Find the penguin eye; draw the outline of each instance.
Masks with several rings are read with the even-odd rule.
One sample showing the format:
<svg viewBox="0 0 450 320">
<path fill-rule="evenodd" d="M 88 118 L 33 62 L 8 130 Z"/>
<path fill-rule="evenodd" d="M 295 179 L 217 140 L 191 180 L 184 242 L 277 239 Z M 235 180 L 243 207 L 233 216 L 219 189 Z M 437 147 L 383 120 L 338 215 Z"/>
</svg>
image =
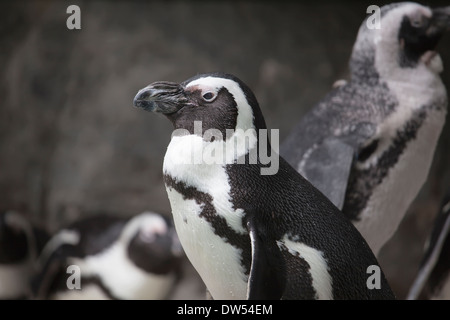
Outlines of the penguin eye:
<svg viewBox="0 0 450 320">
<path fill-rule="evenodd" d="M 428 18 L 423 15 L 418 15 L 411 18 L 410 19 L 410 23 L 413 28 L 421 28 L 425 26 L 428 22 Z"/>
<path fill-rule="evenodd" d="M 421 20 L 417 19 L 413 19 L 412 21 L 411 19 L 411 26 L 415 28 L 420 28 L 422 25 L 423 24 Z"/>
<path fill-rule="evenodd" d="M 206 92 L 202 94 L 202 98 L 207 102 L 211 102 L 215 99 L 217 95 L 213 92 L 209 91 L 207 92 Z"/>
</svg>

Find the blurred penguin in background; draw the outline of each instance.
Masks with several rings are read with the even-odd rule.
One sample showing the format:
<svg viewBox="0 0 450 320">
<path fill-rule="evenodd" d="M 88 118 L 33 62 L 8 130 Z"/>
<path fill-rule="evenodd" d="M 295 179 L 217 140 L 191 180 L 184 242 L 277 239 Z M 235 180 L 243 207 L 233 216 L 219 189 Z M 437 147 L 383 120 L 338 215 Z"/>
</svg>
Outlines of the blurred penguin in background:
<svg viewBox="0 0 450 320">
<path fill-rule="evenodd" d="M 6 211 L 0 213 L 0 299 L 25 299 L 30 298 L 31 294 L 30 280 L 35 271 L 38 255 L 40 250 L 48 237 L 45 231 L 33 226 L 31 222 L 23 215 L 14 211 Z"/>
<path fill-rule="evenodd" d="M 450 300 L 450 222 L 450 189 L 441 205 L 440 210 L 437 216 L 431 233 L 426 243 L 424 255 L 417 275 L 408 295 L 408 300 L 423 299 L 429 299 Z"/>
<path fill-rule="evenodd" d="M 444 33 L 450 29 L 450 7 L 440 8 L 429 8 L 416 3 L 406 2 L 386 5 L 381 8 L 379 26 L 371 25 L 367 18 L 360 27 L 350 60 L 350 81 L 341 82 L 304 116 L 280 147 L 280 155 L 333 202 L 350 219 L 367 241 L 374 253 L 378 254 L 383 245 L 391 238 L 427 178 L 436 146 L 445 122 L 448 101 L 446 89 L 439 74 L 443 71 L 443 64 L 436 48 Z"/>
<path fill-rule="evenodd" d="M 49 299 L 64 300 L 68 299 L 91 300 L 116 299 L 126 300 L 151 299 L 164 299 L 169 295 L 180 275 L 180 267 L 184 254 L 172 223 L 164 216 L 150 212 L 145 212 L 130 218 L 125 218 L 108 215 L 97 215 L 80 220 L 56 233 L 47 244 L 40 258 L 41 271 L 34 280 L 35 299 Z"/>
</svg>

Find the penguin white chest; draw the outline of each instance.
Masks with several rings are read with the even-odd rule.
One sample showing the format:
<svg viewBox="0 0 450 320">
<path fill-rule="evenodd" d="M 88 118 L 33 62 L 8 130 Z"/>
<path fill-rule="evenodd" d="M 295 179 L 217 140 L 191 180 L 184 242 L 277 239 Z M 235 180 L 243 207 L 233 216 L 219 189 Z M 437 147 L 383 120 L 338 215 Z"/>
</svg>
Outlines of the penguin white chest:
<svg viewBox="0 0 450 320">
<path fill-rule="evenodd" d="M 165 156 L 163 170 L 163 174 L 184 190 L 179 189 L 166 183 L 166 188 L 171 206 L 174 222 L 179 239 L 187 256 L 205 283 L 209 291 L 214 299 L 246 299 L 248 276 L 242 263 L 242 249 L 233 245 L 216 229 L 214 221 L 221 221 L 221 226 L 225 228 L 230 232 L 241 236 L 248 234 L 241 223 L 244 213 L 242 209 L 235 209 L 231 201 L 230 188 L 227 174 L 224 165 L 199 163 L 189 163 L 188 158 L 202 142 L 201 138 L 192 136 L 172 138 Z"/>
<path fill-rule="evenodd" d="M 198 203 L 193 199 L 184 199 L 184 196 L 173 188 L 168 187 L 166 188 L 171 205 L 174 222 L 178 236 L 185 252 L 190 261 L 201 277 L 214 299 L 246 299 L 247 277 L 241 264 L 241 257 L 242 251 L 226 242 L 223 238 L 216 234 L 210 223 L 200 216 L 203 205 Z"/>
</svg>

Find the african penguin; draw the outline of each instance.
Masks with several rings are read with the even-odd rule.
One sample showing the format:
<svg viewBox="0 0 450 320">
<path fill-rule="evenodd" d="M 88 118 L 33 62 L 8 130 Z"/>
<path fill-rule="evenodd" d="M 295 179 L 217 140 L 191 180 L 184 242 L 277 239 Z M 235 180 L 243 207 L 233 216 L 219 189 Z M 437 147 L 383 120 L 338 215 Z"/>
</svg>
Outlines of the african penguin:
<svg viewBox="0 0 450 320">
<path fill-rule="evenodd" d="M 171 290 L 178 276 L 178 267 L 184 254 L 171 222 L 162 215 L 150 212 L 145 212 L 130 218 L 125 218 L 112 215 L 99 214 L 77 221 L 68 227 L 61 230 L 48 242 L 40 257 L 41 269 L 34 283 L 35 299 L 70 300 L 88 300 L 119 299 L 123 300 L 158 299 L 165 299 Z M 74 278 L 70 278 L 78 269 L 81 276 L 78 287 Z"/>
<path fill-rule="evenodd" d="M 379 271 L 380 289 L 372 289 L 367 285 L 369 265 L 379 269 L 376 259 L 365 241 L 344 215 L 325 197 L 271 149 L 267 136 L 265 121 L 255 97 L 250 88 L 235 76 L 222 73 L 200 74 L 180 84 L 169 82 L 156 82 L 140 90 L 134 99 L 134 105 L 149 111 L 163 113 L 176 127 L 164 158 L 163 174 L 178 236 L 187 256 L 200 275 L 212 297 L 218 299 L 394 299 L 393 294 L 380 268 Z M 276 168 L 266 157 L 279 164 Z"/>
<path fill-rule="evenodd" d="M 6 211 L 0 213 L 0 299 L 25 299 L 30 298 L 31 294 L 30 280 L 34 274 L 38 255 L 40 250 L 47 238 L 46 232 L 36 227 L 23 215 L 15 211 Z"/>
<path fill-rule="evenodd" d="M 437 216 L 431 233 L 427 241 L 426 248 L 418 273 L 407 297 L 410 300 L 419 299 L 421 292 L 425 298 L 430 299 L 450 300 L 450 191 L 443 201 L 439 212 Z"/>
<path fill-rule="evenodd" d="M 434 9 L 410 2 L 387 5 L 381 8 L 380 29 L 370 28 L 367 19 L 361 25 L 350 59 L 350 81 L 341 82 L 301 119 L 280 147 L 280 154 L 300 173 L 329 198 L 350 219 L 365 238 L 376 255 L 385 242 L 390 239 L 427 177 L 437 142 L 444 124 L 447 107 L 447 93 L 439 74 L 443 69 L 441 58 L 435 50 L 442 35 L 450 26 L 450 7 Z"/>
</svg>

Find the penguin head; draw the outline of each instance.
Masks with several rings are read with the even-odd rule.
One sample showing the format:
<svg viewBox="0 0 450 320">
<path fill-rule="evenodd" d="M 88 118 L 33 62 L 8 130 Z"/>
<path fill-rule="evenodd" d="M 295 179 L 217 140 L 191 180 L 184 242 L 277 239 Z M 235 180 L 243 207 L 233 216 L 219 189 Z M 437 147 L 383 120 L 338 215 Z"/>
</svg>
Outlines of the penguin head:
<svg viewBox="0 0 450 320">
<path fill-rule="evenodd" d="M 432 67 L 432 60 L 436 55 L 436 48 L 445 31 L 450 30 L 450 6 L 445 8 L 438 8 L 430 10 L 428 7 L 420 7 L 413 9 L 403 16 L 398 34 L 400 49 L 400 64 L 404 67 L 413 67 L 421 62 Z"/>
<path fill-rule="evenodd" d="M 169 220 L 161 215 L 150 212 L 145 212 L 130 220 L 126 227 L 122 235 L 122 239 L 127 242 L 127 253 L 130 260 L 139 268 L 153 274 L 165 274 L 177 270 L 184 255 L 182 248 L 173 225 Z"/>
<path fill-rule="evenodd" d="M 5 263 L 5 264 L 23 261 L 28 258 L 30 254 L 29 239 L 29 230 L 27 222 L 20 214 L 14 211 L 0 212 L 0 263 Z"/>
<path fill-rule="evenodd" d="M 220 131 L 225 138 L 227 129 L 240 129 L 244 130 L 251 129 L 265 129 L 266 125 L 255 96 L 245 83 L 233 75 L 221 73 L 210 73 L 198 75 L 179 84 L 170 82 L 155 82 L 140 90 L 134 99 L 134 105 L 149 111 L 162 113 L 170 119 L 176 129 L 185 129 L 191 134 L 199 133 L 194 126 L 195 122 L 201 122 L 201 132 L 202 136 L 207 129 L 215 129 Z"/>
<path fill-rule="evenodd" d="M 362 75 L 362 69 L 366 70 L 364 75 L 368 77 L 367 70 L 368 65 L 373 65 L 377 74 L 385 79 L 398 75 L 402 70 L 424 68 L 436 73 L 442 72 L 442 61 L 435 50 L 443 34 L 450 29 L 450 7 L 432 9 L 413 2 L 404 2 L 383 6 L 380 11 L 379 24 L 374 23 L 374 16 L 369 16 L 361 25 L 353 50 L 350 65 L 353 74 Z"/>
</svg>

